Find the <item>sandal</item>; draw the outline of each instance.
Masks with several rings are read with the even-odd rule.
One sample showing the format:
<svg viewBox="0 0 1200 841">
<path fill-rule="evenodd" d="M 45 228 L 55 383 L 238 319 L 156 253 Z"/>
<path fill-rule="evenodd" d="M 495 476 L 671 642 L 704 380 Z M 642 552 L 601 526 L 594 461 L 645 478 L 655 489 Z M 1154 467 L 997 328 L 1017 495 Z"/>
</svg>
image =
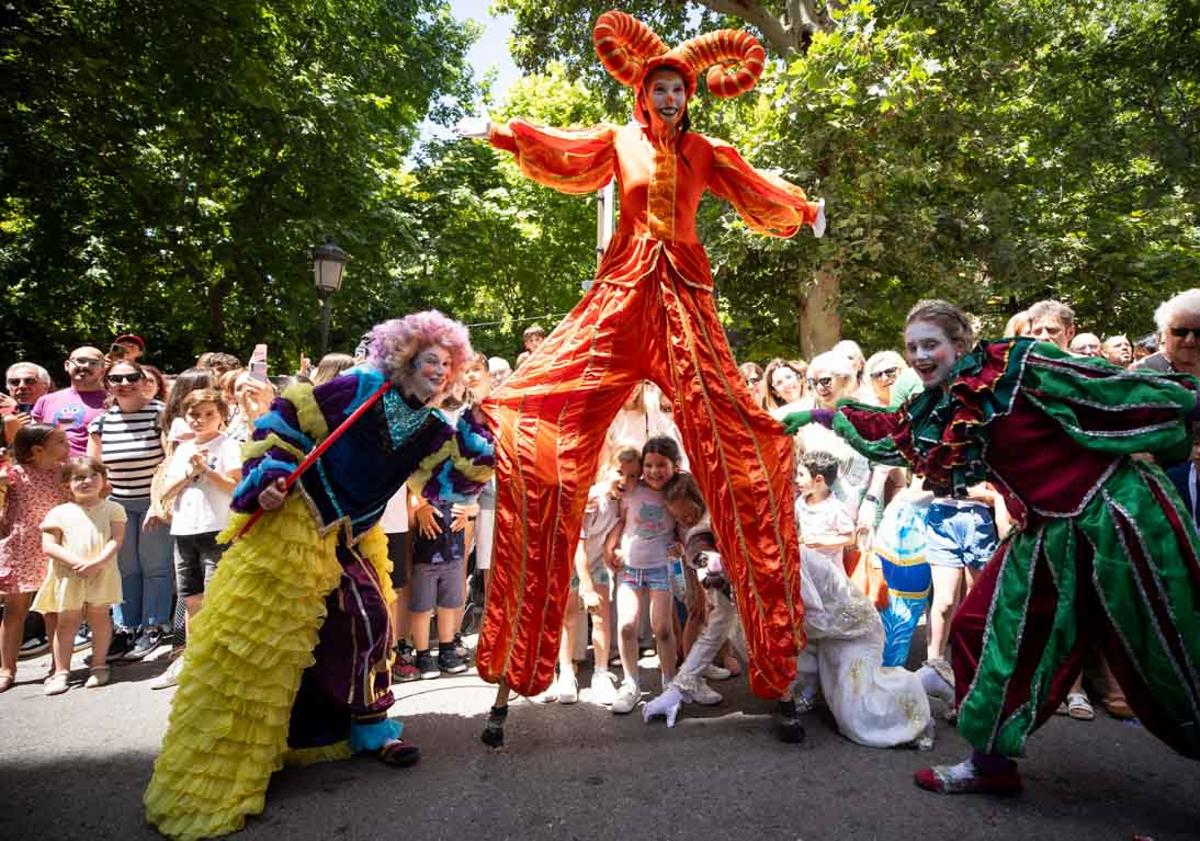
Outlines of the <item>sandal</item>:
<svg viewBox="0 0 1200 841">
<path fill-rule="evenodd" d="M 1070 693 L 1067 697 L 1067 714 L 1073 719 L 1083 721 L 1092 721 L 1095 717 L 1094 709 L 1085 693 Z"/>
<path fill-rule="evenodd" d="M 393 767 L 408 767 L 416 763 L 420 758 L 420 751 L 418 747 L 402 739 L 395 739 L 387 742 L 380 750 L 378 755 L 382 762 Z"/>
<path fill-rule="evenodd" d="M 0 675 L 0 693 L 6 692 L 8 690 L 15 684 L 15 675 L 11 673 L 5 673 Z"/>
</svg>

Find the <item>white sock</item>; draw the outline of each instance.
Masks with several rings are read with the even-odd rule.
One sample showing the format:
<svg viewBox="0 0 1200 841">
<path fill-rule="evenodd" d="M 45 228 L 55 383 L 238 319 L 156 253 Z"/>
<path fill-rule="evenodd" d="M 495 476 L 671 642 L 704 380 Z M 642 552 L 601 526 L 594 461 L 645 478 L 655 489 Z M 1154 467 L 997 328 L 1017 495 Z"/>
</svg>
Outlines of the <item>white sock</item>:
<svg viewBox="0 0 1200 841">
<path fill-rule="evenodd" d="M 981 774 L 974 764 L 971 757 L 969 756 L 959 763 L 949 766 L 945 766 L 946 773 L 948 777 L 955 781 L 961 781 L 971 779 L 978 777 Z"/>
</svg>

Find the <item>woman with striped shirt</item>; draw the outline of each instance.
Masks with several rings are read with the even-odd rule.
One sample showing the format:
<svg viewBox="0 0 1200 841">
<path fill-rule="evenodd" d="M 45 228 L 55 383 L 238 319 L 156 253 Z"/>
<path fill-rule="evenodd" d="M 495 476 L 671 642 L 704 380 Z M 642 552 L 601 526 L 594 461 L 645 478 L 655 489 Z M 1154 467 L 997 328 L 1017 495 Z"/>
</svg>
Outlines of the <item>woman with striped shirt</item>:
<svg viewBox="0 0 1200 841">
<path fill-rule="evenodd" d="M 148 515 L 153 475 L 165 456 L 160 422 L 164 403 L 147 397 L 141 385 L 146 374 L 137 363 L 122 360 L 111 363 L 104 377 L 110 396 L 110 407 L 90 424 L 88 454 L 100 458 L 107 469 L 111 490 L 110 498 L 124 507 L 128 520 L 126 536 L 118 556 L 124 602 L 114 607 L 114 622 L 118 627 L 109 658 L 140 659 L 155 649 L 170 630 L 174 577 L 169 530 Z"/>
</svg>

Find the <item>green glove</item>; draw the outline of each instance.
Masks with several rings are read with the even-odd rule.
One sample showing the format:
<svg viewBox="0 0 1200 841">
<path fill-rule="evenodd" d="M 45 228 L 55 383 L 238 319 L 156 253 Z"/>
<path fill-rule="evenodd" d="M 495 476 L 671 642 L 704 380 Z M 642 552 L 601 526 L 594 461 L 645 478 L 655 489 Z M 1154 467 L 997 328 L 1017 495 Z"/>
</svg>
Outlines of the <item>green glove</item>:
<svg viewBox="0 0 1200 841">
<path fill-rule="evenodd" d="M 782 420 L 785 433 L 789 436 L 794 436 L 803 427 L 809 424 L 813 421 L 813 414 L 812 410 L 801 410 L 786 415 Z"/>
</svg>

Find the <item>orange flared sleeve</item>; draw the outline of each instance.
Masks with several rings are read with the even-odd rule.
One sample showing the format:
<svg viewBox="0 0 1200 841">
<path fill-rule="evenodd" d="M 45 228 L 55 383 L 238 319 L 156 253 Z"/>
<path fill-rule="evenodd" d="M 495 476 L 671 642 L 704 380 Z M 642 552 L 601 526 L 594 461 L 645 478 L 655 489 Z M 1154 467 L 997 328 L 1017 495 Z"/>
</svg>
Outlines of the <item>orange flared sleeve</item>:
<svg viewBox="0 0 1200 841">
<path fill-rule="evenodd" d="M 729 201 L 752 230 L 762 234 L 785 238 L 793 236 L 803 224 L 815 224 L 820 206 L 808 200 L 803 190 L 779 177 L 751 167 L 732 146 L 719 141 L 713 141 L 713 167 L 708 188 L 716 195 Z"/>
<path fill-rule="evenodd" d="M 559 129 L 536 126 L 518 118 L 506 124 L 491 124 L 489 140 L 494 147 L 511 152 L 522 172 L 536 182 L 568 194 L 583 194 L 599 190 L 615 176 L 615 127 L 603 126 L 585 129 Z"/>
</svg>

